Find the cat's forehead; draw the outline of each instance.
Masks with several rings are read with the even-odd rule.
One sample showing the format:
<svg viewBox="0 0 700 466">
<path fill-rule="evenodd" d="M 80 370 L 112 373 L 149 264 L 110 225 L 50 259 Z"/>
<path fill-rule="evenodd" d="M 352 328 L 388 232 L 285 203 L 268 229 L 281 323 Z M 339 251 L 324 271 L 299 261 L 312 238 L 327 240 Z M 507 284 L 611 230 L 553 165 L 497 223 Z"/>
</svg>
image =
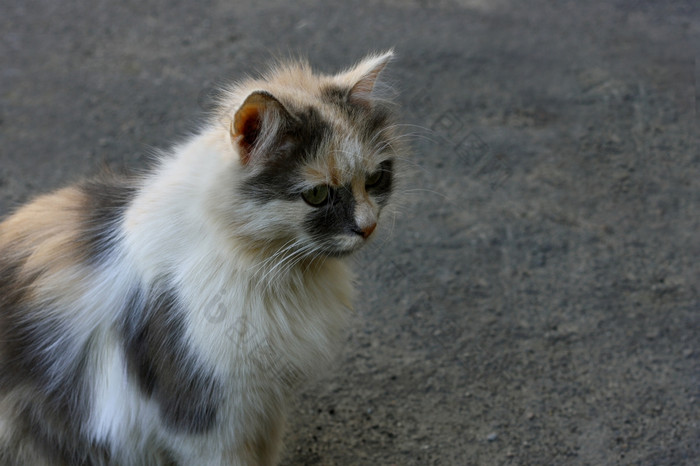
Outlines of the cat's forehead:
<svg viewBox="0 0 700 466">
<path fill-rule="evenodd" d="M 306 89 L 294 89 L 292 93 L 285 89 L 275 89 L 280 100 L 294 118 L 298 133 L 306 136 L 300 140 L 309 146 L 301 149 L 305 154 L 302 173 L 308 182 L 343 186 L 376 171 L 382 161 L 391 157 L 391 129 L 388 125 L 388 116 L 380 109 L 369 109 L 359 112 L 342 105 L 329 90 L 337 89 L 334 83 L 319 83 L 318 88 Z"/>
<path fill-rule="evenodd" d="M 303 166 L 303 175 L 308 181 L 314 184 L 328 184 L 334 186 L 340 186 L 349 184 L 357 178 L 363 178 L 369 173 L 374 172 L 382 161 L 388 158 L 388 155 L 376 150 L 354 134 L 339 131 L 327 135 L 316 151 Z"/>
</svg>

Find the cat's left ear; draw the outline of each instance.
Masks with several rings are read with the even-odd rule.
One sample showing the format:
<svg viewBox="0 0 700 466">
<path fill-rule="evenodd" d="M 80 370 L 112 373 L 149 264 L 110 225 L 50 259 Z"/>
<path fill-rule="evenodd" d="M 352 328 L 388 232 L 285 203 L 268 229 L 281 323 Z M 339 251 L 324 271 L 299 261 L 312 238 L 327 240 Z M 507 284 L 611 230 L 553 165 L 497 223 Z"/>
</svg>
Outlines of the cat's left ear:
<svg viewBox="0 0 700 466">
<path fill-rule="evenodd" d="M 246 165 L 253 159 L 260 158 L 255 155 L 266 154 L 275 139 L 275 135 L 283 124 L 291 118 L 284 106 L 273 96 L 265 91 L 255 91 L 249 95 L 234 115 L 230 130 L 232 140 L 238 147 L 242 163 Z"/>
<path fill-rule="evenodd" d="M 395 56 L 393 50 L 389 50 L 384 53 L 368 56 L 353 68 L 339 75 L 338 78 L 351 88 L 347 98 L 351 103 L 367 107 L 371 107 L 371 96 L 380 74 L 391 60 Z"/>
</svg>

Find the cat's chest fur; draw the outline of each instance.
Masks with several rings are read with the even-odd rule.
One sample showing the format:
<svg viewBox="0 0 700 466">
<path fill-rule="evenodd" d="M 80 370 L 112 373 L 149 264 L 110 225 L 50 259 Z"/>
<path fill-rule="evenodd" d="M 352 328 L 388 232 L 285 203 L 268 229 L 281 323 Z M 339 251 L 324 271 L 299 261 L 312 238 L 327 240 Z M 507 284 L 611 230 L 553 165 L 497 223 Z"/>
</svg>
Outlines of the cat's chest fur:
<svg viewBox="0 0 700 466">
<path fill-rule="evenodd" d="M 344 263 L 332 261 L 284 272 L 278 277 L 269 269 L 251 270 L 232 263 L 224 264 L 214 272 L 200 277 L 199 283 L 183 282 L 180 291 L 187 313 L 187 336 L 197 354 L 224 379 L 237 383 L 257 384 L 262 383 L 279 384 L 282 389 L 295 382 L 293 374 L 309 374 L 318 364 L 331 358 L 343 339 L 343 331 L 350 312 L 353 291 L 351 273 Z M 243 372 L 250 377 L 239 377 Z"/>
</svg>

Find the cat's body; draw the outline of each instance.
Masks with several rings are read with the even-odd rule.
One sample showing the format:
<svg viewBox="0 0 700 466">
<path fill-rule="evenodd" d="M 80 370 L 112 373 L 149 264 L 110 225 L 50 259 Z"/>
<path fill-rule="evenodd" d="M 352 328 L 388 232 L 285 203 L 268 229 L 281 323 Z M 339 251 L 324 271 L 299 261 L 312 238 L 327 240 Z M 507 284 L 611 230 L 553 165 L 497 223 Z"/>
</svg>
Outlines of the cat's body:
<svg viewBox="0 0 700 466">
<path fill-rule="evenodd" d="M 263 80 L 250 80 L 226 92 L 219 116 L 199 134 L 162 157 L 157 167 L 145 176 L 128 180 L 109 177 L 91 181 L 36 199 L 0 224 L 0 465 L 112 464 L 117 465 L 202 464 L 275 464 L 280 449 L 286 403 L 296 387 L 332 356 L 342 338 L 352 299 L 352 277 L 344 258 L 369 238 L 391 193 L 397 146 L 386 106 L 370 97 L 376 79 L 392 54 L 370 57 L 354 68 L 335 76 L 313 76 L 305 65 L 280 66 Z"/>
</svg>

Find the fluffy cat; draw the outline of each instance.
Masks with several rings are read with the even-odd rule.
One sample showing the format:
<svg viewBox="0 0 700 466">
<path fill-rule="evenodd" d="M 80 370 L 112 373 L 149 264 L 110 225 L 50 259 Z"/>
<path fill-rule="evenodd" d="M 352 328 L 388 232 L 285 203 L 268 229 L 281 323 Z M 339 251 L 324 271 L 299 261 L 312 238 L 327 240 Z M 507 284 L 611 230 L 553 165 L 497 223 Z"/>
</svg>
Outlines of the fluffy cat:
<svg viewBox="0 0 700 466">
<path fill-rule="evenodd" d="M 281 64 L 259 79 L 250 79 L 223 91 L 219 113 L 198 134 L 161 156 L 151 172 L 135 178 L 104 176 L 44 196 L 23 207 L 0 224 L 0 465 L 273 465 L 279 460 L 286 405 L 295 388 L 328 361 L 340 341 L 351 306 L 353 285 L 346 258 L 369 240 L 395 188 L 397 159 L 402 155 L 389 103 L 374 96 L 376 79 L 393 54 L 389 52 L 370 56 L 348 70 L 333 76 L 313 74 L 305 63 Z"/>
</svg>

